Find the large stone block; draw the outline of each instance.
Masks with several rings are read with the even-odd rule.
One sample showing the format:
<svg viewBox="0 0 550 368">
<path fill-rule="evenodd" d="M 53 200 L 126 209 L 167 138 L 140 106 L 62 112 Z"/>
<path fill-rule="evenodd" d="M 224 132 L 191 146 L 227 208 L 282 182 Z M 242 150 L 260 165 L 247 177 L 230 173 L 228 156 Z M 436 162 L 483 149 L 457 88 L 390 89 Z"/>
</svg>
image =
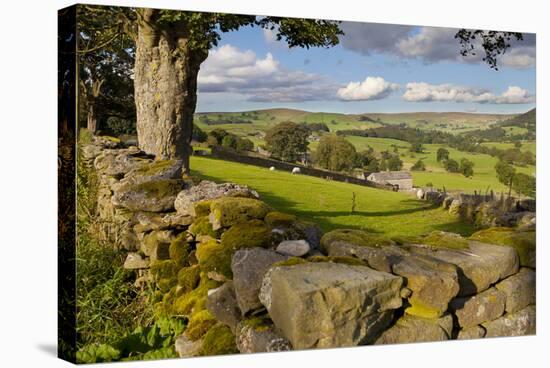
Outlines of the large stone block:
<svg viewBox="0 0 550 368">
<path fill-rule="evenodd" d="M 293 350 L 289 341 L 280 334 L 272 323 L 263 320 L 260 318 L 257 317 L 243 321 L 237 326 L 236 339 L 237 347 L 241 353 L 276 352 Z"/>
<path fill-rule="evenodd" d="M 269 206 L 263 202 L 259 200 L 251 198 L 223 197 L 212 201 L 210 208 L 209 220 L 212 225 L 213 230 L 217 230 L 221 228 L 227 227 L 254 219 L 263 219 L 271 210 Z"/>
<path fill-rule="evenodd" d="M 291 342 L 293 347 L 297 349 L 349 346 L 368 343 L 391 321 L 391 312 L 403 304 L 399 294 L 402 284 L 402 278 L 393 275 L 376 271 L 364 266 L 355 266 L 333 263 L 305 263 L 292 266 L 274 267 L 266 277 L 270 281 L 263 283 L 271 286 L 263 292 L 269 294 L 269 301 L 266 306 L 274 323 Z"/>
<path fill-rule="evenodd" d="M 437 341 L 444 341 L 450 338 L 453 326 L 452 316 L 448 314 L 437 319 L 428 319 L 405 314 L 391 327 L 385 331 L 376 339 L 375 344 L 392 344 Z"/>
<path fill-rule="evenodd" d="M 274 263 L 286 260 L 288 257 L 266 249 L 260 248 L 239 249 L 233 256 L 231 265 L 234 287 L 237 301 L 243 315 L 252 310 L 263 307 L 258 297 L 264 276 L 269 267 Z"/>
<path fill-rule="evenodd" d="M 124 207 L 131 211 L 164 212 L 172 211 L 174 208 L 174 202 L 176 195 L 180 192 L 184 185 L 183 181 L 178 179 L 162 179 L 136 183 L 129 181 L 122 181 L 113 187 L 114 193 L 112 198 L 112 202 L 115 207 Z"/>
<path fill-rule="evenodd" d="M 535 304 L 536 298 L 536 272 L 528 268 L 522 268 L 518 273 L 498 283 L 495 287 L 506 295 L 506 304 L 505 309 L 509 314 L 520 310 L 531 304 Z"/>
<path fill-rule="evenodd" d="M 500 337 L 515 336 L 532 335 L 536 333 L 536 307 L 532 305 L 514 313 L 508 313 L 500 318 L 490 322 L 485 323 L 482 325 L 486 331 L 486 337 Z"/>
<path fill-rule="evenodd" d="M 393 273 L 402 276 L 405 280 L 406 285 L 412 292 L 408 300 L 411 306 L 406 309 L 407 313 L 415 316 L 427 318 L 437 318 L 443 315 L 447 309 L 450 301 L 457 295 L 459 288 L 458 277 L 456 267 L 451 264 L 431 257 L 419 255 L 410 255 L 402 258 L 392 266 Z"/>
<path fill-rule="evenodd" d="M 218 288 L 211 290 L 209 290 L 207 298 L 206 307 L 215 317 L 219 321 L 226 325 L 235 333 L 237 325 L 242 319 L 240 310 L 236 299 L 234 287 L 232 281 L 228 281 L 223 285 Z"/>
<path fill-rule="evenodd" d="M 494 320 L 500 317 L 504 312 L 506 298 L 505 294 L 494 288 L 489 289 L 472 297 L 458 298 L 452 301 L 449 308 L 455 313 L 460 327 L 465 328 L 472 327 L 481 323 Z"/>
</svg>

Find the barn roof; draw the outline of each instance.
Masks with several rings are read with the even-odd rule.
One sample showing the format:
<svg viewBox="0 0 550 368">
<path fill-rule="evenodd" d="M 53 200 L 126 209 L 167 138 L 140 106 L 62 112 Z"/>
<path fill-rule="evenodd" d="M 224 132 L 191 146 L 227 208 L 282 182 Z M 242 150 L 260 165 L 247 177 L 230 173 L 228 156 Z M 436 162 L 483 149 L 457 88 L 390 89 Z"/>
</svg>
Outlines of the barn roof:
<svg viewBox="0 0 550 368">
<path fill-rule="evenodd" d="M 376 172 L 369 175 L 370 180 L 380 181 L 389 180 L 393 180 L 412 179 L 412 174 L 408 171 L 391 171 L 387 172 Z"/>
</svg>

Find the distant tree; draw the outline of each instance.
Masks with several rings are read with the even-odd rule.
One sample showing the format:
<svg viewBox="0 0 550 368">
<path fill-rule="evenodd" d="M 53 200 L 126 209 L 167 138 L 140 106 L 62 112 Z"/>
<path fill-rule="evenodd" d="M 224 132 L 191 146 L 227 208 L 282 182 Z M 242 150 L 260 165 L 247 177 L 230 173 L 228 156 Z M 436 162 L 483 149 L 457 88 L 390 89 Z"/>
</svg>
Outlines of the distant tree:
<svg viewBox="0 0 550 368">
<path fill-rule="evenodd" d="M 459 172 L 459 164 L 456 160 L 452 159 L 448 159 L 444 161 L 444 166 L 447 171 L 452 173 L 456 173 Z"/>
<path fill-rule="evenodd" d="M 206 142 L 209 147 L 212 147 L 220 145 L 216 137 L 212 135 L 208 135 L 207 138 Z"/>
<path fill-rule="evenodd" d="M 367 171 L 370 172 L 376 172 L 381 171 L 380 165 L 380 161 L 378 159 L 374 158 L 373 160 L 369 162 L 366 168 Z"/>
<path fill-rule="evenodd" d="M 514 178 L 516 175 L 516 171 L 514 167 L 508 163 L 501 160 L 495 166 L 497 177 L 500 183 L 501 183 L 509 188 L 508 197 L 510 197 L 513 185 Z"/>
<path fill-rule="evenodd" d="M 221 145 L 222 143 L 223 138 L 229 134 L 228 132 L 222 129 L 218 128 L 216 128 L 208 133 L 208 135 L 214 137 L 216 140 L 216 145 Z"/>
<path fill-rule="evenodd" d="M 193 124 L 193 132 L 192 139 L 197 142 L 198 142 L 202 143 L 207 141 L 208 135 L 201 129 L 195 124 Z"/>
<path fill-rule="evenodd" d="M 326 169 L 334 171 L 348 171 L 352 169 L 356 161 L 356 151 L 354 146 L 344 138 L 333 134 L 327 134 L 320 139 L 319 144 L 315 153 L 314 158 L 316 164 Z"/>
<path fill-rule="evenodd" d="M 309 141 L 308 143 L 309 130 L 301 125 L 291 122 L 282 122 L 269 129 L 266 133 L 265 140 L 268 151 L 272 153 L 273 156 L 284 161 L 294 162 L 300 159 L 305 152 L 307 152 Z"/>
<path fill-rule="evenodd" d="M 422 161 L 424 160 L 419 159 L 411 168 L 412 171 L 424 171 L 426 170 L 425 163 Z"/>
<path fill-rule="evenodd" d="M 237 149 L 237 145 L 238 137 L 232 134 L 227 134 L 229 135 L 224 136 L 221 143 L 222 147 L 226 148 Z"/>
<path fill-rule="evenodd" d="M 321 122 L 316 122 L 318 123 L 311 123 L 307 124 L 307 126 L 309 129 L 309 130 L 313 132 L 318 131 L 330 132 L 330 130 L 326 124 Z"/>
<path fill-rule="evenodd" d="M 443 148 L 439 148 L 437 151 L 437 161 L 439 162 L 444 161 L 449 159 L 449 152 L 447 149 Z"/>
<path fill-rule="evenodd" d="M 466 177 L 470 177 L 474 175 L 473 166 L 474 168 L 474 163 L 466 158 L 462 158 L 460 162 L 460 164 L 459 171 Z"/>
<path fill-rule="evenodd" d="M 237 140 L 236 145 L 236 149 L 239 151 L 253 151 L 254 149 L 254 144 L 250 139 L 246 138 L 240 138 L 240 136 Z"/>
<path fill-rule="evenodd" d="M 411 152 L 418 153 L 422 153 L 424 149 L 424 148 L 421 142 L 413 142 L 411 145 L 410 150 Z"/>
<path fill-rule="evenodd" d="M 402 169 L 403 163 L 401 159 L 396 155 L 392 155 L 387 161 L 387 169 L 390 171 L 398 171 Z"/>
<path fill-rule="evenodd" d="M 514 177 L 512 187 L 518 194 L 522 194 L 531 197 L 535 197 L 536 187 L 536 181 L 534 177 L 523 173 L 517 173 Z"/>
<path fill-rule="evenodd" d="M 373 160 L 377 160 L 374 154 L 374 151 L 369 147 L 371 149 L 364 150 L 356 154 L 356 166 L 359 167 L 363 167 L 368 166 Z"/>
</svg>

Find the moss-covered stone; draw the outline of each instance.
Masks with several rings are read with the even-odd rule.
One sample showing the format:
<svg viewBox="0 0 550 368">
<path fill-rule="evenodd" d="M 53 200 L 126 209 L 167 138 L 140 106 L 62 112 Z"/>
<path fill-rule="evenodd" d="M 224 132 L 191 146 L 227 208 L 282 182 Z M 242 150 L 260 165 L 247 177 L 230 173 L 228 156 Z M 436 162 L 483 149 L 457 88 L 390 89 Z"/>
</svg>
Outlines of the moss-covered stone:
<svg viewBox="0 0 550 368">
<path fill-rule="evenodd" d="M 172 237 L 171 232 L 167 231 L 154 231 L 146 235 L 141 243 L 141 251 L 147 256 L 149 256 L 151 261 L 153 262 L 157 260 L 166 260 L 170 258 L 169 248 Z"/>
<path fill-rule="evenodd" d="M 291 257 L 286 260 L 278 262 L 273 263 L 270 268 L 279 267 L 290 266 L 307 263 L 308 261 L 305 259 L 298 257 Z"/>
<path fill-rule="evenodd" d="M 196 253 L 197 260 L 201 271 L 207 274 L 212 278 L 223 279 L 221 278 L 232 279 L 231 263 L 231 259 L 234 252 L 231 248 L 226 247 L 214 240 L 207 241 L 209 242 L 199 244 Z"/>
<path fill-rule="evenodd" d="M 296 220 L 296 216 L 275 211 L 272 211 L 267 214 L 264 219 L 267 224 L 272 227 L 289 227 L 294 224 Z"/>
<path fill-rule="evenodd" d="M 176 278 L 179 267 L 175 261 L 169 260 L 158 260 L 151 263 L 150 271 L 153 276 L 155 280 L 169 278 Z"/>
<path fill-rule="evenodd" d="M 258 332 L 266 331 L 270 329 L 273 325 L 273 323 L 269 317 L 270 316 L 264 315 L 260 315 L 262 316 L 255 316 L 242 320 L 241 324 L 244 326 L 249 327 L 253 329 Z"/>
<path fill-rule="evenodd" d="M 220 231 L 214 231 L 211 224 L 210 224 L 208 216 L 203 216 L 196 218 L 189 228 L 189 232 L 195 236 L 207 235 L 213 238 L 218 238 L 220 234 Z"/>
<path fill-rule="evenodd" d="M 168 196 L 175 196 L 182 188 L 182 181 L 177 179 L 166 179 L 164 180 L 156 180 L 148 181 L 137 184 L 133 187 L 134 191 L 139 192 L 145 192 L 150 197 L 160 198 Z"/>
<path fill-rule="evenodd" d="M 223 247 L 234 251 L 241 248 L 262 247 L 266 247 L 270 245 L 271 230 L 263 221 L 257 220 L 251 220 L 237 224 L 228 229 L 221 237 L 221 242 Z"/>
<path fill-rule="evenodd" d="M 307 258 L 307 261 L 312 262 L 328 262 L 345 264 L 350 265 L 361 266 L 365 266 L 366 264 L 365 262 L 355 257 L 347 256 L 311 256 Z"/>
<path fill-rule="evenodd" d="M 203 344 L 200 355 L 205 356 L 217 355 L 232 354 L 239 353 L 235 341 L 235 337 L 228 326 L 217 324 L 206 333 L 203 338 Z"/>
<path fill-rule="evenodd" d="M 435 319 L 440 317 L 445 311 L 423 303 L 419 300 L 415 300 L 413 304 L 406 308 L 405 311 L 407 314 L 423 318 L 431 319 Z"/>
<path fill-rule="evenodd" d="M 337 229 L 323 235 L 321 239 L 321 248 L 326 251 L 329 249 L 330 245 L 336 242 L 342 242 L 360 246 L 377 247 L 395 244 L 392 240 L 379 235 L 367 232 L 368 231 L 349 229 Z"/>
<path fill-rule="evenodd" d="M 536 235 L 535 231 L 517 231 L 511 228 L 503 227 L 494 227 L 478 231 L 473 234 L 469 239 L 485 243 L 507 246 L 513 247 L 517 252 L 519 256 L 521 266 L 536 268 Z"/>
<path fill-rule="evenodd" d="M 153 176 L 158 175 L 164 172 L 173 168 L 177 164 L 175 160 L 159 160 L 151 162 L 150 164 L 148 164 L 140 167 L 134 171 L 137 174 L 145 176 Z"/>
<path fill-rule="evenodd" d="M 228 197 L 224 197 L 213 200 L 211 203 L 209 218 L 214 230 L 219 229 L 223 227 L 227 227 L 253 219 L 263 219 L 271 210 L 269 206 L 260 200 L 250 198 Z"/>
<path fill-rule="evenodd" d="M 422 243 L 428 245 L 435 247 L 439 247 L 455 249 L 464 249 L 468 248 L 469 242 L 458 234 L 441 231 L 434 231 L 422 238 Z"/>
<path fill-rule="evenodd" d="M 210 209 L 212 201 L 210 200 L 204 200 L 192 204 L 194 211 L 196 217 L 208 216 L 210 213 Z"/>
<path fill-rule="evenodd" d="M 169 256 L 171 260 L 172 260 L 181 267 L 188 265 L 188 260 L 189 254 L 191 250 L 191 246 L 188 244 L 185 233 L 182 233 L 171 242 L 169 248 Z"/>
<path fill-rule="evenodd" d="M 180 269 L 177 275 L 177 281 L 179 288 L 180 286 L 179 293 L 186 293 L 191 291 L 197 287 L 200 280 L 200 269 L 198 265 L 187 267 Z"/>
<path fill-rule="evenodd" d="M 205 275 L 201 277 L 198 287 L 191 291 L 175 299 L 171 308 L 171 312 L 176 315 L 189 316 L 202 310 L 206 310 L 206 301 L 208 290 L 219 287 L 221 283 L 210 279 Z"/>
<path fill-rule="evenodd" d="M 185 331 L 185 335 L 192 341 L 196 341 L 203 337 L 211 327 L 213 327 L 217 322 L 214 316 L 207 310 L 202 310 L 198 312 L 193 314 L 190 319 Z"/>
</svg>

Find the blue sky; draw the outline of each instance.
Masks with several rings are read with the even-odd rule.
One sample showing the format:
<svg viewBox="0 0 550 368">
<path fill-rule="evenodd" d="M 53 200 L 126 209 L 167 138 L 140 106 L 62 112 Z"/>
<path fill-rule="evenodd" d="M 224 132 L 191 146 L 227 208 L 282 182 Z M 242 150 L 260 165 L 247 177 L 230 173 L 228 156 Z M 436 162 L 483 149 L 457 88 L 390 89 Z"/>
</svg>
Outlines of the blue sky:
<svg viewBox="0 0 550 368">
<path fill-rule="evenodd" d="M 245 27 L 238 31 L 222 34 L 222 39 L 217 48 L 212 49 L 199 74 L 199 90 L 197 111 L 238 111 L 278 107 L 285 107 L 316 111 L 352 113 L 371 112 L 448 111 L 507 113 L 525 112 L 535 106 L 535 37 L 531 34 L 524 35 L 524 42 L 515 42 L 499 61 L 499 71 L 492 70 L 476 56 L 466 59 L 459 54 L 459 44 L 454 38 L 457 29 L 344 22 L 341 27 L 347 35 L 341 37 L 339 45 L 331 48 L 289 49 L 284 42 L 274 40 L 274 33 L 255 27 Z"/>
</svg>

